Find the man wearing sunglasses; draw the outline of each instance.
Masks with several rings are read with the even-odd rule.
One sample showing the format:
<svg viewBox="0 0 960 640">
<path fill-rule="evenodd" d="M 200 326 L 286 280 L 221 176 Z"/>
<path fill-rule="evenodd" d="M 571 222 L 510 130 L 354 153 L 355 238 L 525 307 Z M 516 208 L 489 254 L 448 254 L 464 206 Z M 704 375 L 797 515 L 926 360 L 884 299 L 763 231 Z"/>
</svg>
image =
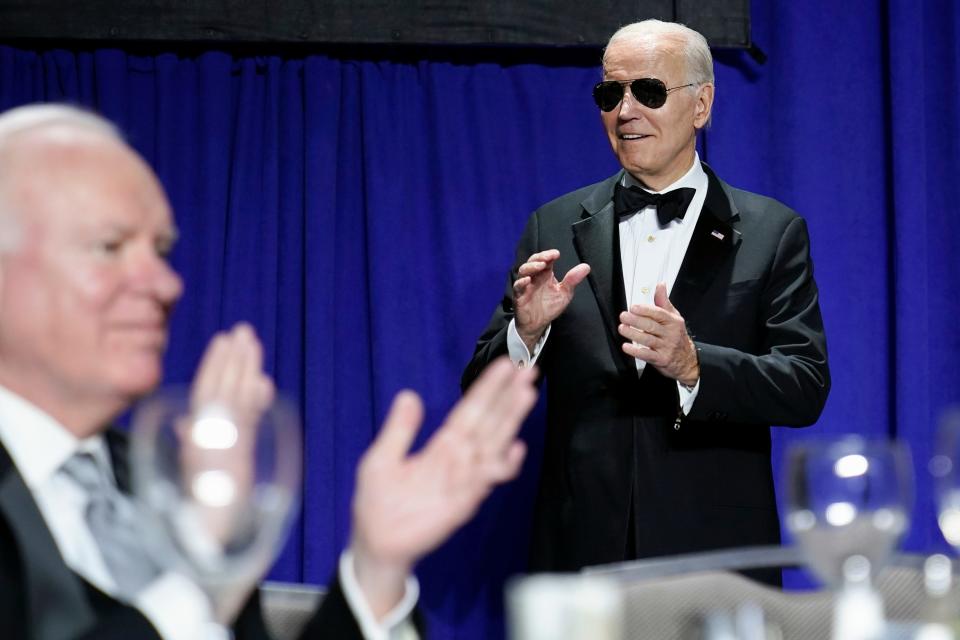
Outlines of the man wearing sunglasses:
<svg viewBox="0 0 960 640">
<path fill-rule="evenodd" d="M 465 388 L 494 357 L 507 352 L 520 368 L 536 363 L 547 380 L 547 432 L 540 490 L 536 507 L 531 560 L 532 570 L 575 570 L 588 565 L 719 548 L 780 542 L 770 460 L 770 425 L 809 425 L 818 419 L 830 387 L 824 335 L 805 222 L 783 204 L 724 184 L 696 155 L 696 134 L 709 123 L 714 96 L 712 58 L 705 38 L 683 25 L 650 20 L 622 27 L 609 41 L 603 60 L 603 78 L 592 91 L 608 138 L 623 170 L 608 179 L 558 198 L 534 212 L 521 239 L 506 291 L 464 374 Z M 779 582 L 779 571 L 753 574 L 764 581 Z"/>
</svg>

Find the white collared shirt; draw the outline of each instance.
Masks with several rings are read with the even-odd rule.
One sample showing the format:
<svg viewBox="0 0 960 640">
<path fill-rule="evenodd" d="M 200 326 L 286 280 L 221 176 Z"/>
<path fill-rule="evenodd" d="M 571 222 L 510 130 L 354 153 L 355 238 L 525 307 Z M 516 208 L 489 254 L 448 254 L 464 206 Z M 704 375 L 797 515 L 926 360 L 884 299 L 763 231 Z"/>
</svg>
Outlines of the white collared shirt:
<svg viewBox="0 0 960 640">
<path fill-rule="evenodd" d="M 113 476 L 112 466 L 104 437 L 100 434 L 82 440 L 77 438 L 47 413 L 0 385 L 0 439 L 32 494 L 66 564 L 74 571 L 103 592 L 119 598 L 116 584 L 89 529 L 84 515 L 88 499 L 86 492 L 68 474 L 60 472 L 62 465 L 77 452 L 89 452 L 96 458 L 99 465 Z M 226 640 L 230 633 L 215 622 L 209 599 L 188 576 L 168 570 L 133 597 L 130 603 L 148 619 L 164 640 Z M 409 618 L 418 598 L 419 586 L 415 578 L 408 577 L 404 599 L 379 623 L 375 620 L 354 577 L 352 556 L 345 551 L 338 566 L 345 597 L 367 640 L 398 640 L 418 637 Z"/>
<path fill-rule="evenodd" d="M 694 162 L 684 176 L 657 193 L 665 193 L 680 188 L 692 188 L 696 191 L 683 218 L 677 218 L 661 226 L 656 214 L 656 207 L 651 204 L 632 216 L 619 220 L 619 231 L 622 273 L 628 309 L 633 304 L 653 305 L 657 282 L 665 282 L 669 296 L 674 285 L 705 201 L 708 185 L 708 178 L 701 165 L 698 154 L 695 153 Z M 549 326 L 530 354 L 516 328 L 515 320 L 511 320 L 507 336 L 508 352 L 512 361 L 520 367 L 535 364 L 549 336 Z M 700 381 L 691 389 L 677 382 L 681 408 L 685 414 L 689 414 L 699 390 Z M 625 171 L 621 183 L 625 186 L 636 186 L 650 191 Z M 647 365 L 643 360 L 635 359 L 639 376 Z"/>
<path fill-rule="evenodd" d="M 104 438 L 99 435 L 82 440 L 78 439 L 51 417 L 20 397 L 0 385 L 0 438 L 32 494 L 66 563 L 96 587 L 107 593 L 115 592 L 116 585 L 88 528 L 84 515 L 87 502 L 87 494 L 70 475 L 60 472 L 62 465 L 77 453 L 86 452 L 94 456 L 100 469 L 112 469 Z"/>
<path fill-rule="evenodd" d="M 112 466 L 103 436 L 99 434 L 82 440 L 77 438 L 50 416 L 29 402 L 0 385 L 0 439 L 34 497 L 39 510 L 66 564 L 75 572 L 103 592 L 118 598 L 117 586 L 87 525 L 85 514 L 88 497 L 83 488 L 67 474 L 60 472 L 63 464 L 78 452 L 89 452 L 97 459 L 97 463 L 113 477 Z M 171 571 L 164 573 L 131 599 L 130 603 L 144 614 L 165 640 L 203 640 L 229 637 L 226 631 L 213 623 L 212 609 L 205 594 L 187 577 Z"/>
</svg>

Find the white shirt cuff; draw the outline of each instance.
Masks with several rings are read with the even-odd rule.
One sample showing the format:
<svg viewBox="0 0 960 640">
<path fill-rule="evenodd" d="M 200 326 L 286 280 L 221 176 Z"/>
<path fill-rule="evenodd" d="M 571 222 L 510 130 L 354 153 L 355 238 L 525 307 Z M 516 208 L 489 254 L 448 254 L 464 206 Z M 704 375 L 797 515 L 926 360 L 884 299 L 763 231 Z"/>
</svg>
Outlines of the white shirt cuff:
<svg viewBox="0 0 960 640">
<path fill-rule="evenodd" d="M 699 377 L 696 383 L 692 388 L 687 387 L 677 381 L 677 386 L 679 394 L 679 401 L 681 409 L 684 415 L 688 415 L 692 409 L 699 391 L 700 383 L 700 379 Z"/>
<path fill-rule="evenodd" d="M 419 596 L 419 584 L 415 576 L 407 576 L 404 597 L 379 623 L 372 612 L 357 581 L 354 568 L 352 551 L 346 550 L 340 555 L 339 568 L 339 576 L 344 596 L 366 640 L 415 640 L 419 637 L 410 617 Z"/>
<path fill-rule="evenodd" d="M 532 354 L 530 353 L 516 328 L 515 319 L 512 319 L 508 327 L 507 340 L 508 353 L 511 360 L 518 367 L 523 368 L 534 365 L 538 358 L 549 335 L 552 325 L 549 325 L 535 345 Z"/>
<path fill-rule="evenodd" d="M 232 637 L 229 631 L 215 621 L 209 598 L 192 580 L 181 574 L 174 572 L 166 572 L 143 589 L 135 598 L 133 604 L 149 621 L 164 640 L 228 640 Z"/>
</svg>

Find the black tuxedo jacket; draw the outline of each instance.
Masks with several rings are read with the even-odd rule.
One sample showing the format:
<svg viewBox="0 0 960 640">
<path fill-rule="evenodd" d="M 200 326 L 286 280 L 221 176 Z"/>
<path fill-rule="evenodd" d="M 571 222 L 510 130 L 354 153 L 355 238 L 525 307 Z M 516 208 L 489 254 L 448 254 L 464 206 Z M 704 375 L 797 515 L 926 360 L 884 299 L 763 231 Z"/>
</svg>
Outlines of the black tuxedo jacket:
<svg viewBox="0 0 960 640">
<path fill-rule="evenodd" d="M 76 574 L 66 565 L 32 495 L 5 448 L 0 444 L 0 630 L 0 637 L 11 640 L 123 639 L 128 640 L 159 639 L 157 633 L 145 617 L 136 610 L 99 591 Z M 302 638 L 363 639 L 338 584 L 334 582 L 317 612 L 302 634 Z M 260 611 L 258 597 L 254 594 L 234 624 L 236 640 L 265 640 L 269 638 Z M 120 435 L 110 432 L 108 438 L 118 484 L 123 488 L 129 487 L 124 457 L 125 445 Z"/>
<path fill-rule="evenodd" d="M 826 346 L 804 219 L 774 200 L 729 187 L 704 165 L 709 183 L 706 199 L 670 297 L 685 320 L 699 353 L 701 376 L 699 392 L 690 415 L 680 418 L 677 387 L 648 364 L 638 377 L 633 359 L 622 352 L 617 318 L 625 306 L 617 223 L 612 204 L 613 189 L 623 173 L 558 198 L 533 213 L 521 240 L 503 299 L 481 337 L 461 382 L 465 389 L 494 357 L 507 352 L 506 333 L 513 314 L 512 284 L 520 264 L 536 251 L 559 248 L 558 277 L 582 260 L 592 266 L 588 281 L 580 284 L 569 307 L 555 321 L 538 362 L 547 384 L 547 429 L 540 488 L 536 506 L 531 558 L 532 570 L 574 570 L 586 566 L 630 559 L 729 547 L 780 542 L 771 470 L 769 425 L 809 425 L 819 417 L 830 387 Z"/>
</svg>

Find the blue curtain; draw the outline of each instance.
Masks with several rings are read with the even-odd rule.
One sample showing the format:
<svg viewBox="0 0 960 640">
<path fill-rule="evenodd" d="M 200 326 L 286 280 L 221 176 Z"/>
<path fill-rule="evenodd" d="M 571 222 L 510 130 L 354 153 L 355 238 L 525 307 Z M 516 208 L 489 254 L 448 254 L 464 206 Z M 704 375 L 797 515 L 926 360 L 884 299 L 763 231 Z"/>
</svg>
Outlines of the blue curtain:
<svg viewBox="0 0 960 640">
<path fill-rule="evenodd" d="M 326 583 L 349 533 L 349 504 L 356 461 L 374 436 L 394 392 L 407 386 L 423 394 L 428 410 L 422 443 L 458 396 L 458 376 L 500 293 L 525 217 L 538 204 L 617 170 L 589 94 L 598 76 L 598 52 L 498 54 L 475 52 L 376 59 L 327 55 L 135 54 L 115 49 L 69 50 L 0 46 L 0 109 L 35 101 L 68 101 L 95 108 L 116 122 L 159 173 L 171 197 L 182 238 L 172 259 L 189 286 L 173 320 L 168 380 L 187 382 L 211 333 L 242 319 L 253 322 L 265 343 L 268 367 L 282 390 L 296 398 L 303 413 L 306 443 L 303 514 L 271 576 L 286 580 Z M 900 437 L 914 449 L 917 495 L 907 549 L 926 551 L 945 548 L 935 522 L 931 482 L 926 473 L 937 415 L 959 396 L 960 261 L 955 254 L 960 153 L 957 110 L 960 10 L 953 0 L 835 3 L 753 2 L 753 37 L 770 57 L 761 67 L 740 51 L 717 51 L 717 95 L 713 126 L 701 139 L 701 155 L 728 182 L 784 201 L 808 218 L 835 383 L 825 413 L 814 430 L 775 430 L 775 472 L 789 440 L 816 434 L 851 432 Z M 523 568 L 543 427 L 539 413 L 524 428 L 533 450 L 520 480 L 497 491 L 474 522 L 420 566 L 424 605 L 434 638 L 502 637 L 502 580 Z"/>
</svg>

